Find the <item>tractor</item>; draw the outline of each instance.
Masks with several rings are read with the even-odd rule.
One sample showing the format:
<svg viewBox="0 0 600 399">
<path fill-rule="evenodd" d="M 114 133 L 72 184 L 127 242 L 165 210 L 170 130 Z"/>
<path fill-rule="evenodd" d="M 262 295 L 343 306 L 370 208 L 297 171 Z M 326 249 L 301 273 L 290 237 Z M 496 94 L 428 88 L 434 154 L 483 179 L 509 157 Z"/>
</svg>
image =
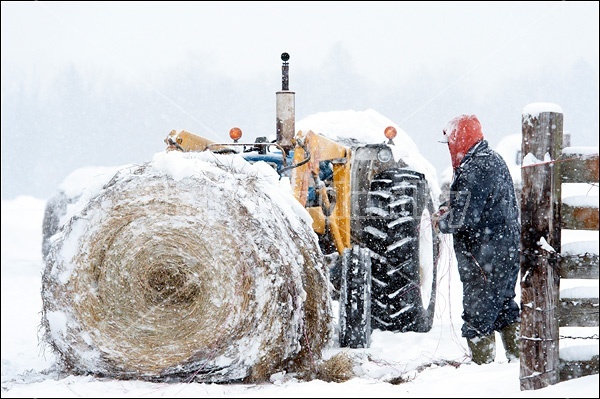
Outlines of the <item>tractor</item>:
<svg viewBox="0 0 600 399">
<path fill-rule="evenodd" d="M 329 267 L 333 294 L 339 301 L 339 342 L 341 347 L 366 348 L 370 346 L 371 333 L 373 329 L 398 332 L 427 332 L 432 328 L 436 299 L 437 270 L 440 236 L 433 231 L 431 220 L 434 210 L 435 197 L 424 171 L 415 169 L 402 159 L 395 159 L 394 150 L 397 129 L 391 125 L 382 130 L 382 143 L 363 143 L 356 140 L 336 140 L 327 137 L 326 132 L 303 131 L 295 129 L 295 92 L 289 90 L 289 54 L 281 54 L 282 65 L 282 89 L 276 93 L 276 138 L 259 137 L 253 142 L 243 143 L 241 128 L 233 127 L 229 133 L 232 143 L 216 142 L 184 130 L 170 132 L 165 139 L 168 151 L 210 151 L 221 154 L 239 154 L 252 163 L 262 161 L 272 166 L 282 178 L 288 179 L 295 198 L 304 206 L 313 219 L 312 227 L 318 237 L 324 260 Z"/>
</svg>

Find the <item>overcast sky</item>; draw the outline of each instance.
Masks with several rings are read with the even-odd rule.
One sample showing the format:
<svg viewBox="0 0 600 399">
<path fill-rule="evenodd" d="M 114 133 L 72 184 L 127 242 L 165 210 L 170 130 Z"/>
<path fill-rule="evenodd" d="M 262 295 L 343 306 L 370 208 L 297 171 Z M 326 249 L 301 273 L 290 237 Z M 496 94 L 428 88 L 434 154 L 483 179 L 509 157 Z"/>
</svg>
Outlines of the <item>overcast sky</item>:
<svg viewBox="0 0 600 399">
<path fill-rule="evenodd" d="M 296 91 L 297 120 L 312 112 L 374 108 L 406 130 L 440 172 L 450 161 L 445 147 L 433 144 L 446 122 L 460 113 L 477 113 L 493 147 L 503 135 L 520 133 L 520 112 L 530 102 L 555 102 L 565 110 L 565 130 L 573 131 L 574 145 L 598 145 L 599 2 L 520 1 L 516 2 L 360 2 L 208 2 L 88 2 L 2 2 L 1 23 L 2 103 L 2 198 L 9 184 L 18 192 L 42 182 L 56 187 L 71 170 L 95 159 L 84 151 L 103 152 L 108 165 L 151 158 L 147 147 L 135 157 L 133 148 L 122 149 L 127 154 L 110 159 L 119 149 L 104 150 L 102 144 L 127 131 L 139 150 L 150 141 L 162 150 L 162 137 L 172 129 L 225 133 L 239 119 L 243 119 L 245 131 L 262 131 L 274 124 L 274 92 L 279 89 L 282 51 L 290 54 L 290 90 Z M 49 166 L 52 159 L 33 161 L 34 151 L 49 152 L 56 134 L 73 146 L 75 133 L 80 146 L 67 153 L 52 148 L 55 165 Z M 90 127 L 107 132 L 107 138 L 100 138 Z M 123 97 L 130 98 L 130 108 L 124 111 Z M 132 132 L 132 122 L 137 121 L 140 131 Z M 32 142 L 22 150 L 17 143 Z M 29 175 L 16 176 L 26 169 Z M 56 176 L 47 175 L 52 167 Z"/>
<path fill-rule="evenodd" d="M 567 66 L 580 58 L 598 63 L 598 2 L 522 2 L 364 2 L 360 1 L 340 2 L 175 2 L 87 2 L 2 2 L 2 67 L 13 66 L 50 72 L 73 63 L 80 66 L 100 66 L 114 73 L 145 75 L 182 62 L 191 55 L 201 55 L 214 70 L 231 77 L 247 77 L 279 66 L 272 62 L 273 55 L 286 51 L 291 54 L 295 68 L 319 67 L 334 44 L 340 43 L 350 52 L 357 73 L 381 82 L 398 80 L 421 68 L 428 68 L 434 71 L 457 67 L 484 80 L 487 73 L 500 69 L 501 74 L 528 74 L 549 63 Z"/>
</svg>

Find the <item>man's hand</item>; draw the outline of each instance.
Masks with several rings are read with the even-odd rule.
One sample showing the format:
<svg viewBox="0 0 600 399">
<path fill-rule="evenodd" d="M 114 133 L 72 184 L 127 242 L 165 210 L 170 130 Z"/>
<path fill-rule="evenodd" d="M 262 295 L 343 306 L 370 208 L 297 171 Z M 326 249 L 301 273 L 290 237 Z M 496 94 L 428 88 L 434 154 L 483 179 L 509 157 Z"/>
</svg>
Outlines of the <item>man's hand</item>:
<svg viewBox="0 0 600 399">
<path fill-rule="evenodd" d="M 440 233 L 439 226 L 439 221 L 442 215 L 446 213 L 449 209 L 448 206 L 441 206 L 432 216 L 432 226 L 435 232 L 439 234 Z"/>
</svg>

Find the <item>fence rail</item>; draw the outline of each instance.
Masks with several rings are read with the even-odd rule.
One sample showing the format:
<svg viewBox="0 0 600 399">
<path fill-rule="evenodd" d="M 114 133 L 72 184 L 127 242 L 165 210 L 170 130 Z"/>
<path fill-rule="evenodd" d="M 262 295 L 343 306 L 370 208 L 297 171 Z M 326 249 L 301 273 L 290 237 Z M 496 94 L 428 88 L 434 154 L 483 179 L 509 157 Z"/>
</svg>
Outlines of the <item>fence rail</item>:
<svg viewBox="0 0 600 399">
<path fill-rule="evenodd" d="M 598 198 L 562 198 L 562 183 L 587 183 L 598 184 L 599 168 L 598 148 L 570 147 L 563 149 L 563 114 L 561 108 L 553 104 L 541 103 L 527 106 L 522 114 L 522 146 L 521 151 L 523 155 L 521 203 L 521 293 L 520 390 L 538 389 L 563 381 L 599 372 L 598 355 L 585 359 L 573 360 L 573 356 L 561 357 L 559 327 L 599 327 L 599 308 L 598 298 L 560 298 L 560 279 L 598 279 L 598 254 L 591 253 L 573 254 L 561 254 L 561 239 L 562 229 L 579 230 L 598 230 Z M 597 338 L 589 344 L 598 346 Z"/>
<path fill-rule="evenodd" d="M 559 260 L 559 266 L 560 278 L 569 279 L 599 279 L 599 258 L 598 254 L 594 254 L 586 253 L 587 254 L 561 256 Z"/>
</svg>

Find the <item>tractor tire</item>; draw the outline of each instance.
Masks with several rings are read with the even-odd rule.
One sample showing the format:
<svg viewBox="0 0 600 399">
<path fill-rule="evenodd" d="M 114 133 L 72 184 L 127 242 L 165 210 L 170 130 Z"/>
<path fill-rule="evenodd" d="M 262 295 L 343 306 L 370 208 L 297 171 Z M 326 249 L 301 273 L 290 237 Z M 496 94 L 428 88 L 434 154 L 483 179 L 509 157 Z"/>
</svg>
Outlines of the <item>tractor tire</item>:
<svg viewBox="0 0 600 399">
<path fill-rule="evenodd" d="M 423 174 L 411 170 L 399 169 L 390 169 L 379 174 L 372 180 L 367 199 L 366 219 L 364 224 L 363 241 L 372 252 L 372 327 L 380 330 L 400 332 L 427 332 L 432 328 L 436 299 L 437 277 L 437 263 L 439 251 L 439 235 L 434 234 L 430 217 L 434 212 L 432 198 L 428 184 Z"/>
<path fill-rule="evenodd" d="M 357 245 L 345 250 L 341 258 L 341 271 L 339 305 L 339 337 L 340 347 L 359 348 L 366 348 L 370 347 L 371 325 L 371 260 L 370 251 Z"/>
</svg>

